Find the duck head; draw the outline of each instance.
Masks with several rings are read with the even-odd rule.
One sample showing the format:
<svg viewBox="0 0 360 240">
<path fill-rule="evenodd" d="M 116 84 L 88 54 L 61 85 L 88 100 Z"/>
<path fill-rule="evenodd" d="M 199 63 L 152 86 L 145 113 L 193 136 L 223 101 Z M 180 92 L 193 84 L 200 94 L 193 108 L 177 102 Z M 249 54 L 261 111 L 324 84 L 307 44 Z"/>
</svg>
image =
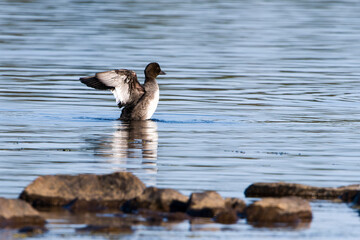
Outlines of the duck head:
<svg viewBox="0 0 360 240">
<path fill-rule="evenodd" d="M 151 63 L 149 63 L 146 67 L 144 72 L 147 79 L 148 78 L 155 78 L 159 75 L 165 75 L 166 73 L 162 71 L 159 64 L 155 62 Z"/>
</svg>

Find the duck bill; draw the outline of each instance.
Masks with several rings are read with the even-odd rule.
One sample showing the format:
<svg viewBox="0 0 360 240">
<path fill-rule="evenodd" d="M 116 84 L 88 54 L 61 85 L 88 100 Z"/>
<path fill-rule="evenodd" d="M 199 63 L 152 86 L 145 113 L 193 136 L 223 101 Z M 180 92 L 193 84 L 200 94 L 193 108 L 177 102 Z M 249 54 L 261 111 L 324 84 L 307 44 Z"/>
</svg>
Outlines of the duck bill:
<svg viewBox="0 0 360 240">
<path fill-rule="evenodd" d="M 166 75 L 166 73 L 162 71 L 160 71 L 159 75 Z"/>
</svg>

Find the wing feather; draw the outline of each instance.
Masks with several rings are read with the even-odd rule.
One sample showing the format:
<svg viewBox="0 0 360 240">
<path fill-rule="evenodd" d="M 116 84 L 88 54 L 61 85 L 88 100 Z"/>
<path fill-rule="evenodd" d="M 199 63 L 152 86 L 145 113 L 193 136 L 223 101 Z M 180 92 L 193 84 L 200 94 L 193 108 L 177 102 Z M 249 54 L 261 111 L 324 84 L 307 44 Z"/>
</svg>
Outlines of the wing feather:
<svg viewBox="0 0 360 240">
<path fill-rule="evenodd" d="M 95 76 L 90 76 L 92 77 L 86 77 L 80 78 L 80 80 L 81 82 L 89 87 L 91 87 L 100 90 L 108 90 L 112 88 L 112 87 L 107 86 L 98 80 Z"/>
<path fill-rule="evenodd" d="M 145 92 L 144 87 L 138 82 L 136 74 L 134 71 L 123 69 L 115 70 L 97 73 L 94 75 L 96 76 L 80 78 L 81 82 L 90 87 L 101 90 L 109 90 L 113 93 L 117 103 L 119 107 L 123 107 L 121 106 L 136 104 L 141 97 Z"/>
</svg>

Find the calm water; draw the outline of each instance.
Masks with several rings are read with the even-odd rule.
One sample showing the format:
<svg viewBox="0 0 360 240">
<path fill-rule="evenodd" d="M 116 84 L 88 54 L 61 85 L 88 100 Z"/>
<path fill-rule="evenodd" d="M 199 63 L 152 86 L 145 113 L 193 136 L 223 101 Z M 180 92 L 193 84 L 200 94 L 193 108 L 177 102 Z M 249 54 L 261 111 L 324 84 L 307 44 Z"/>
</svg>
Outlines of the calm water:
<svg viewBox="0 0 360 240">
<path fill-rule="evenodd" d="M 218 190 L 223 196 L 244 197 L 243 191 L 249 184 L 259 181 L 285 181 L 321 186 L 336 186 L 359 183 L 360 161 L 360 42 L 360 3 L 356 1 L 283 1 L 279 0 L 231 1 L 153 1 L 9 0 L 0 0 L 0 196 L 16 198 L 23 188 L 39 175 L 48 174 L 108 173 L 118 170 L 132 171 L 148 185 L 176 188 L 185 194 L 208 189 Z M 129 239 L 237 239 L 241 237 L 245 239 L 351 239 L 358 238 L 360 231 L 360 219 L 357 212 L 345 205 L 325 202 L 313 202 L 314 219 L 310 228 L 304 230 L 256 229 L 241 220 L 235 225 L 190 225 L 186 222 L 168 229 L 160 227 L 138 227 L 134 234 L 118 237 Z M 158 61 L 167 75 L 158 78 L 161 92 L 160 103 L 152 121 L 128 125 L 116 120 L 120 113 L 110 92 L 90 89 L 80 83 L 77 78 L 100 71 L 121 68 L 134 69 L 143 82 L 143 69 L 149 61 Z M 66 220 L 53 220 L 48 224 L 49 232 L 38 238 L 51 239 L 89 239 L 90 235 L 78 235 L 74 230 L 78 225 Z M 92 239 L 107 239 L 107 236 L 97 235 Z M 9 232 L 2 232 L 2 237 L 11 236 Z"/>
</svg>

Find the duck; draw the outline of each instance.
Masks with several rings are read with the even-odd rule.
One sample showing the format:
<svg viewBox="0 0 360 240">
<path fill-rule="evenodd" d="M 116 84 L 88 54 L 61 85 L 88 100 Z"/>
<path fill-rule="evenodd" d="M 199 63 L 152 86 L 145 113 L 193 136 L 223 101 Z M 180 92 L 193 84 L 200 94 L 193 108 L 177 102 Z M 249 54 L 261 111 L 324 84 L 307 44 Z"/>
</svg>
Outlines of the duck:
<svg viewBox="0 0 360 240">
<path fill-rule="evenodd" d="M 117 105 L 122 111 L 119 119 L 124 121 L 139 120 L 149 120 L 155 112 L 158 105 L 160 93 L 158 84 L 156 80 L 158 75 L 166 75 L 166 73 L 162 71 L 159 64 L 155 62 L 150 62 L 144 70 L 145 78 L 144 84 L 140 84 L 134 71 L 126 69 L 120 69 L 96 73 L 94 76 L 82 77 L 79 80 L 87 86 L 99 90 L 110 90 L 113 94 L 116 100 Z"/>
</svg>

